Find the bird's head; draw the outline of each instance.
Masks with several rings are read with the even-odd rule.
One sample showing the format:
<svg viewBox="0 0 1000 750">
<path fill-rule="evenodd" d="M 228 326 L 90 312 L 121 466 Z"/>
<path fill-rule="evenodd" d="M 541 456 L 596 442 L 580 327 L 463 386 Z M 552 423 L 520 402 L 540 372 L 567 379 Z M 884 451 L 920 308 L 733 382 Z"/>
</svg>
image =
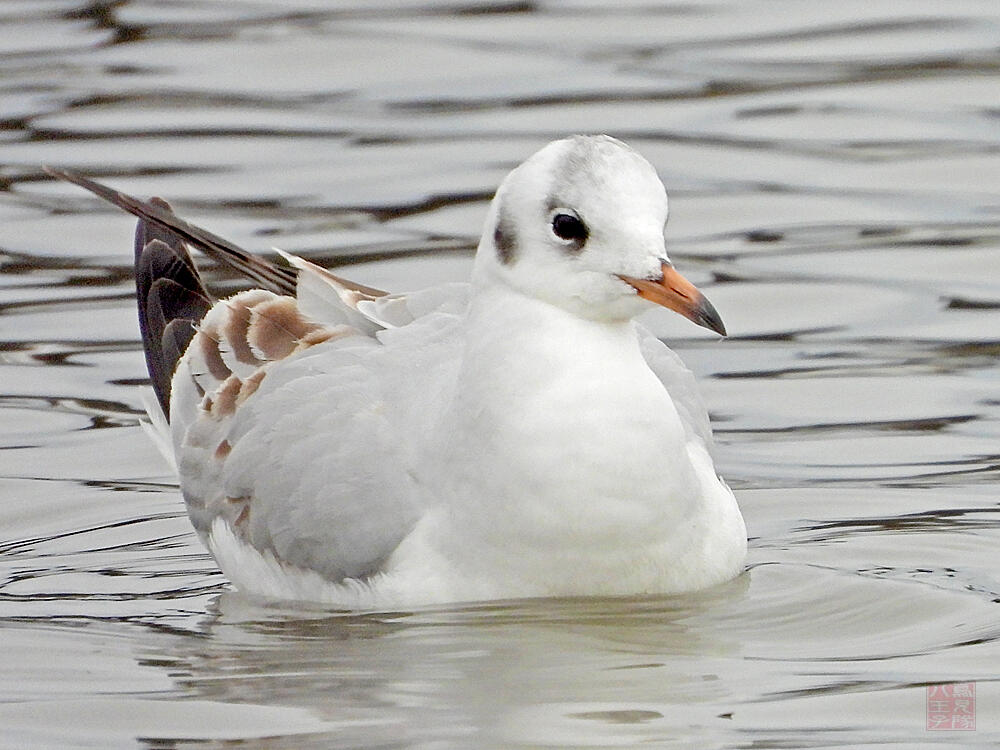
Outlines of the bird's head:
<svg viewBox="0 0 1000 750">
<path fill-rule="evenodd" d="M 493 201 L 477 254 L 475 279 L 505 284 L 527 295 L 558 305 L 580 316 L 597 320 L 627 320 L 647 309 L 650 302 L 662 305 L 715 332 L 726 333 L 720 317 L 706 298 L 674 269 L 665 250 L 664 229 L 668 214 L 667 194 L 653 167 L 629 146 L 608 136 L 574 136 L 548 144 L 511 172 L 502 183 Z"/>
</svg>

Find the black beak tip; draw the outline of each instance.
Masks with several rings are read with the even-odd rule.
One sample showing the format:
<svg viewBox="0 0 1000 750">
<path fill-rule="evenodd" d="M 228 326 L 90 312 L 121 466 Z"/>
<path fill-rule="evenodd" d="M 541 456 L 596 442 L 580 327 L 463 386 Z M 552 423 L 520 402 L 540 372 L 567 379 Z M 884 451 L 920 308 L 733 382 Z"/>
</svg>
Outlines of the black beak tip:
<svg viewBox="0 0 1000 750">
<path fill-rule="evenodd" d="M 703 298 L 697 312 L 698 316 L 696 323 L 723 336 L 727 336 L 727 331 L 719 313 L 708 299 Z"/>
</svg>

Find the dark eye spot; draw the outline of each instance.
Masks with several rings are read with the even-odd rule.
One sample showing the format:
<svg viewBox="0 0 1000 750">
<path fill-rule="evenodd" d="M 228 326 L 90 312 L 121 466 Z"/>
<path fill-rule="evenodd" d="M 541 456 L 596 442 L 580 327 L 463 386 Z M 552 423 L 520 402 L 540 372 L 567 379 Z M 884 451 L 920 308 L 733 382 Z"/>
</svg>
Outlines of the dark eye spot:
<svg viewBox="0 0 1000 750">
<path fill-rule="evenodd" d="M 514 261 L 516 254 L 516 247 L 517 243 L 515 234 L 511 223 L 508 219 L 505 212 L 501 208 L 494 232 L 494 245 L 500 262 L 504 264 L 509 264 Z"/>
<path fill-rule="evenodd" d="M 574 242 L 581 246 L 587 239 L 589 235 L 588 229 L 581 219 L 573 214 L 563 213 L 557 213 L 552 220 L 552 230 L 555 235 L 561 239 Z"/>
</svg>

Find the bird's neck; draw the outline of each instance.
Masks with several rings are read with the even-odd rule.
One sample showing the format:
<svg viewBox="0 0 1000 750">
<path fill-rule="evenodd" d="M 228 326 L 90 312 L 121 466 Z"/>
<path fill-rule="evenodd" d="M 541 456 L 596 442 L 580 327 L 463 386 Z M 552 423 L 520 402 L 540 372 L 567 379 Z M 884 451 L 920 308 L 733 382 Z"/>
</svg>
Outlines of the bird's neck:
<svg viewBox="0 0 1000 750">
<path fill-rule="evenodd" d="M 538 387 L 550 388 L 554 381 L 597 380 L 594 385 L 626 370 L 647 370 L 639 349 L 634 323 L 630 321 L 601 321 L 582 318 L 560 307 L 521 293 L 501 283 L 476 288 L 467 314 L 462 365 L 462 388 L 505 389 L 495 394 L 500 400 L 530 398 Z"/>
</svg>

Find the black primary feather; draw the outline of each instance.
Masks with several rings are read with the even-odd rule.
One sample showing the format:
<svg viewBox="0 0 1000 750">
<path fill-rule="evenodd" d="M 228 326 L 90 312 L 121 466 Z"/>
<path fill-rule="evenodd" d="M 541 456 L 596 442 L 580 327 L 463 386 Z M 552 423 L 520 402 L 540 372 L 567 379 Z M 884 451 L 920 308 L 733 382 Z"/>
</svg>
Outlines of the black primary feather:
<svg viewBox="0 0 1000 750">
<path fill-rule="evenodd" d="M 195 325 L 205 316 L 213 302 L 205 289 L 184 243 L 179 236 L 140 220 L 136 230 L 135 255 L 135 273 L 138 316 L 147 367 L 154 390 L 165 415 L 169 416 L 170 389 L 172 376 L 180 359 L 195 333 Z"/>
</svg>

